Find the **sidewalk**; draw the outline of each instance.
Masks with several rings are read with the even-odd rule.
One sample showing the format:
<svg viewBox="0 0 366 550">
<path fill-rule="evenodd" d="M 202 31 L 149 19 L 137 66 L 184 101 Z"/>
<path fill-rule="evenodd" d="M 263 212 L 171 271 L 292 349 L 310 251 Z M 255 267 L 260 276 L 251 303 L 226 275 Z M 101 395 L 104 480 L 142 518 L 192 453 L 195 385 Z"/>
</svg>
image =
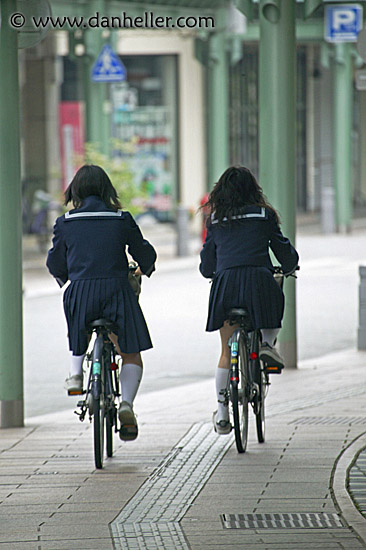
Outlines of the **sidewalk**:
<svg viewBox="0 0 366 550">
<path fill-rule="evenodd" d="M 210 418 L 215 405 L 213 380 L 137 396 L 136 407 L 141 432 L 136 442 L 124 443 L 115 437 L 115 456 L 105 462 L 104 471 L 94 470 L 91 424 L 81 424 L 73 413 L 72 403 L 69 411 L 28 419 L 25 428 L 2 430 L 0 442 L 0 547 L 7 550 L 108 549 L 186 550 L 273 549 L 348 549 L 366 548 L 366 479 L 364 462 L 359 458 L 356 476 L 351 475 L 353 492 L 364 515 L 357 510 L 346 489 L 349 477 L 348 469 L 366 443 L 365 435 L 366 353 L 346 350 L 331 355 L 302 362 L 298 370 L 289 370 L 277 377 L 273 376 L 267 403 L 267 435 L 265 444 L 259 445 L 256 441 L 252 414 L 248 449 L 244 455 L 237 455 L 232 435 L 219 437 L 212 432 Z M 265 512 L 266 523 L 257 523 Z"/>
</svg>

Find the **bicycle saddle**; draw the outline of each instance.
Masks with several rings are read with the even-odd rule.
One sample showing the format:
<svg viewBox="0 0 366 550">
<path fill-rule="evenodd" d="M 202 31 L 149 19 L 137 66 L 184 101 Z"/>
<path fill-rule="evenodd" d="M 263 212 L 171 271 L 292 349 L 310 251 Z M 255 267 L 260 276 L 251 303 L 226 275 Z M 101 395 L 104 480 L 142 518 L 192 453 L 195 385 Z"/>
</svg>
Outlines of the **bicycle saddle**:
<svg viewBox="0 0 366 550">
<path fill-rule="evenodd" d="M 105 327 L 107 330 L 112 331 L 116 329 L 116 327 L 115 323 L 108 319 L 102 318 L 100 318 L 90 322 L 87 326 L 87 329 L 91 330 L 98 327 Z"/>
<path fill-rule="evenodd" d="M 249 317 L 249 313 L 246 308 L 232 308 L 231 310 L 230 308 L 229 315 L 231 317 Z"/>
<path fill-rule="evenodd" d="M 228 320 L 231 325 L 235 324 L 239 324 L 247 330 L 253 330 L 250 315 L 247 309 L 242 307 L 237 307 L 229 310 L 228 316 Z"/>
</svg>

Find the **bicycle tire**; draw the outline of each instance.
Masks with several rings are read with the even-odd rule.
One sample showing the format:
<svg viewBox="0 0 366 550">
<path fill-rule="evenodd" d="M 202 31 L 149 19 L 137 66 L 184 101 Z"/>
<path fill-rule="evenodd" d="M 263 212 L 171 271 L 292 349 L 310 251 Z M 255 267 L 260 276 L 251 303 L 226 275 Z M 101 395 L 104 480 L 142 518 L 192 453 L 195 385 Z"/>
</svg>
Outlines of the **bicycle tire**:
<svg viewBox="0 0 366 550">
<path fill-rule="evenodd" d="M 238 344 L 238 351 L 231 352 L 234 359 L 233 353 L 237 353 L 238 367 L 238 380 L 232 379 L 231 382 L 231 396 L 233 416 L 234 431 L 237 450 L 240 453 L 244 453 L 247 447 L 249 414 L 248 413 L 248 392 L 247 388 L 248 384 L 248 357 L 246 347 L 242 336 L 240 334 Z"/>
<path fill-rule="evenodd" d="M 106 427 L 106 447 L 107 457 L 111 457 L 113 454 L 113 437 L 114 413 L 114 409 L 110 408 L 108 412 L 105 417 Z"/>
<path fill-rule="evenodd" d="M 266 386 L 266 381 L 264 372 L 261 367 L 261 363 L 259 357 L 259 339 L 260 337 L 258 331 L 252 332 L 250 348 L 252 358 L 254 354 L 254 358 L 250 360 L 252 365 L 250 366 L 253 382 L 257 383 L 258 393 L 255 398 L 254 408 L 254 412 L 256 420 L 256 425 L 257 439 L 259 443 L 263 443 L 265 440 L 265 408 Z"/>
<path fill-rule="evenodd" d="M 103 351 L 103 338 L 100 334 L 95 341 L 93 352 L 93 364 L 92 366 L 93 372 L 92 376 L 96 378 L 92 383 L 92 397 L 93 403 L 92 407 L 93 411 L 93 425 L 94 453 L 95 465 L 97 469 L 103 468 L 104 450 L 105 413 L 105 401 L 104 397 L 105 385 L 105 371 Z"/>
<path fill-rule="evenodd" d="M 97 469 L 103 468 L 104 450 L 104 440 L 105 418 L 104 404 L 101 397 L 100 399 L 93 398 L 93 418 L 94 440 L 94 451 L 95 465 Z"/>
<path fill-rule="evenodd" d="M 255 413 L 256 419 L 256 424 L 257 438 L 259 443 L 264 443 L 265 439 L 265 383 L 264 374 L 262 370 L 260 370 L 259 394 L 258 410 L 256 414 Z"/>
</svg>

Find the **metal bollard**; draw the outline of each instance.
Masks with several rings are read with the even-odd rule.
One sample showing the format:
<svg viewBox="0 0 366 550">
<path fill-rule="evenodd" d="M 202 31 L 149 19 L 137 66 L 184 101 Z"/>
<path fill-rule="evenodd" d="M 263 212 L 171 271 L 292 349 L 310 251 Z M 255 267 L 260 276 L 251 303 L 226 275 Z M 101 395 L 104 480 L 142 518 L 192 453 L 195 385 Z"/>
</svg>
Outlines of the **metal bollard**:
<svg viewBox="0 0 366 550">
<path fill-rule="evenodd" d="M 358 350 L 366 350 L 366 266 L 359 266 L 360 279 L 359 292 L 359 320 L 358 335 L 357 346 Z"/>
<path fill-rule="evenodd" d="M 177 256 L 182 257 L 189 255 L 189 212 L 187 208 L 182 205 L 178 205 L 177 212 L 177 219 L 176 223 L 177 235 Z"/>
</svg>

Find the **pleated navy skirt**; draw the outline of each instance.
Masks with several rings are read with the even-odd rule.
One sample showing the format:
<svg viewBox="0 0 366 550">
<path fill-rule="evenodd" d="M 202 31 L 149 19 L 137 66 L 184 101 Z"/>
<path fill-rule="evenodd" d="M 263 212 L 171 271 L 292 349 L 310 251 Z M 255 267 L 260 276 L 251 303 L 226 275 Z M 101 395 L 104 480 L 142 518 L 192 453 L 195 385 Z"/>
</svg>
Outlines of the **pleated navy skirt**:
<svg viewBox="0 0 366 550">
<path fill-rule="evenodd" d="M 212 284 L 209 301 L 209 308 L 206 331 L 210 332 L 220 329 L 228 317 L 229 310 L 234 307 L 246 307 L 249 312 L 254 329 L 280 328 L 284 310 L 284 296 L 281 289 L 274 279 L 272 272 L 266 267 L 238 266 L 221 271 L 215 277 Z"/>
<path fill-rule="evenodd" d="M 64 309 L 68 327 L 69 349 L 76 355 L 80 355 L 86 352 L 89 342 L 89 337 L 85 328 L 90 322 L 99 318 L 106 318 L 115 323 L 118 328 L 117 334 L 119 347 L 123 353 L 136 353 L 151 348 L 152 344 L 145 320 L 136 296 L 131 288 L 127 276 L 119 278 L 87 279 L 72 281 L 65 291 L 63 299 Z"/>
</svg>

